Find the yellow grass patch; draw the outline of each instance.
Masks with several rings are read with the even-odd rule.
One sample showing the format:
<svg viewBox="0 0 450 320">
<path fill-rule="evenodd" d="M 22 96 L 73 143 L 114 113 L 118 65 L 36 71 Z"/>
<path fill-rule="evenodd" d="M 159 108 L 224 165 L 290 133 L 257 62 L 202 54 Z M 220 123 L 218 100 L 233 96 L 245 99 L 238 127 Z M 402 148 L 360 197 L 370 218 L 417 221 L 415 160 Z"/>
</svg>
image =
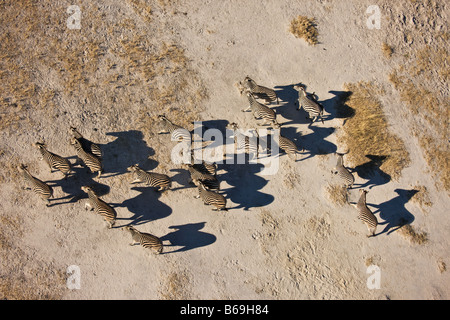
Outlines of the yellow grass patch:
<svg viewBox="0 0 450 320">
<path fill-rule="evenodd" d="M 366 155 L 382 156 L 386 156 L 386 160 L 381 164 L 380 169 L 395 179 L 399 177 L 403 168 L 409 164 L 410 160 L 409 155 L 402 140 L 398 137 L 390 132 L 387 120 L 383 111 L 383 107 L 378 96 L 384 92 L 381 89 L 369 82 L 359 82 L 354 84 L 345 84 L 345 90 L 352 92 L 347 101 L 346 104 L 355 111 L 354 116 L 348 119 L 342 127 L 343 133 L 338 137 L 338 141 L 346 146 L 349 151 L 347 158 L 353 166 L 362 165 L 368 161 Z"/>
<path fill-rule="evenodd" d="M 289 31 L 297 38 L 301 38 L 305 40 L 309 45 L 316 45 L 318 42 L 318 34 L 319 36 L 315 19 L 304 16 L 299 15 L 298 17 L 292 20 L 290 26 Z"/>
</svg>

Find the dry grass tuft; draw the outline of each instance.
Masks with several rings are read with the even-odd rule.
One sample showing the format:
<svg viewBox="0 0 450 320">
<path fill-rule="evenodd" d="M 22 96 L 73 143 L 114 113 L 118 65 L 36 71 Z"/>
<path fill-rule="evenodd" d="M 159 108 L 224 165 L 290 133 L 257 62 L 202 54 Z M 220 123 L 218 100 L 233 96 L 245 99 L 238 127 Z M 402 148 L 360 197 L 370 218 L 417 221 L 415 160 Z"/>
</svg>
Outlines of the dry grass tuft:
<svg viewBox="0 0 450 320">
<path fill-rule="evenodd" d="M 382 45 L 382 49 L 383 55 L 387 58 L 391 58 L 393 53 L 394 52 L 393 47 L 392 47 L 385 42 L 384 41 Z"/>
<path fill-rule="evenodd" d="M 298 17 L 292 20 L 289 29 L 292 34 L 297 38 L 301 38 L 305 40 L 309 45 L 316 45 L 318 42 L 318 31 L 316 27 L 316 23 L 315 19 L 304 16 L 299 15 Z"/>
<path fill-rule="evenodd" d="M 343 206 L 348 203 L 348 192 L 346 187 L 341 185 L 327 185 L 326 189 L 328 196 L 333 203 L 339 206 Z"/>
<path fill-rule="evenodd" d="M 175 272 L 171 272 L 167 277 L 166 288 L 160 291 L 162 299 L 169 300 L 178 300 L 189 299 L 190 295 L 187 291 L 187 286 L 189 283 L 189 277 L 184 273 Z"/>
<path fill-rule="evenodd" d="M 350 163 L 354 166 L 362 165 L 367 162 L 366 155 L 386 157 L 386 160 L 381 164 L 380 169 L 395 179 L 400 177 L 402 169 L 406 167 L 410 161 L 409 155 L 402 140 L 398 137 L 389 131 L 389 125 L 384 114 L 382 105 L 378 97 L 383 91 L 372 83 L 366 82 L 359 82 L 355 84 L 345 84 L 345 90 L 353 92 L 345 103 L 356 112 L 354 116 L 348 119 L 342 127 L 343 133 L 338 137 L 338 141 L 346 146 L 349 151 L 347 157 Z"/>
<path fill-rule="evenodd" d="M 446 263 L 441 259 L 439 259 L 437 263 L 438 264 L 438 268 L 440 272 L 441 273 L 445 272 L 447 270 L 446 265 Z"/>
<path fill-rule="evenodd" d="M 402 226 L 398 231 L 404 238 L 408 239 L 411 243 L 416 244 L 424 244 L 428 242 L 428 236 L 426 232 L 417 232 L 414 228 L 414 227 L 409 224 Z"/>
<path fill-rule="evenodd" d="M 428 191 L 426 187 L 422 185 L 417 185 L 419 186 L 415 186 L 412 188 L 418 192 L 411 197 L 411 201 L 418 204 L 421 208 L 423 212 L 426 212 L 426 207 L 431 207 L 432 205 Z"/>
</svg>

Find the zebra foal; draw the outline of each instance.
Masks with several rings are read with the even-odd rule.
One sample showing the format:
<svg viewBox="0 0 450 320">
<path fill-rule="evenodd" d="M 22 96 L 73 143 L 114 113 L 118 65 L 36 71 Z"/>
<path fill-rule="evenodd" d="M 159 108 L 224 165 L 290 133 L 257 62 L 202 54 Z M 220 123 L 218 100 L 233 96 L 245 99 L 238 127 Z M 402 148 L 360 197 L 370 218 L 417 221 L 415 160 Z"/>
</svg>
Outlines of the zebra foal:
<svg viewBox="0 0 450 320">
<path fill-rule="evenodd" d="M 21 189 L 30 189 L 45 201 L 47 202 L 46 205 L 48 208 L 50 199 L 53 195 L 53 191 L 52 187 L 32 175 L 28 170 L 26 165 L 20 164 L 17 168 L 22 175 L 25 181 L 26 186 Z"/>
<path fill-rule="evenodd" d="M 37 142 L 36 141 L 35 146 L 40 152 L 42 157 L 41 160 L 45 160 L 45 162 L 49 165 L 51 173 L 53 168 L 54 169 L 59 170 L 64 176 L 65 180 L 70 173 L 71 171 L 71 165 L 69 161 L 61 156 L 60 156 L 47 150 L 45 143 Z"/>
<path fill-rule="evenodd" d="M 92 188 L 88 186 L 82 186 L 81 189 L 88 194 L 89 201 L 85 203 L 85 207 L 86 211 L 89 207 L 90 210 L 94 210 L 95 213 L 101 215 L 109 225 L 108 224 L 108 228 L 112 228 L 115 223 L 116 218 L 117 214 L 114 208 L 113 208 L 108 204 L 99 198 Z"/>
<path fill-rule="evenodd" d="M 157 237 L 151 234 L 142 232 L 139 231 L 132 226 L 126 226 L 125 229 L 131 233 L 133 242 L 129 244 L 132 246 L 136 244 L 139 244 L 145 248 L 151 249 L 151 250 L 155 251 L 156 254 L 159 254 L 163 252 L 163 245 L 161 240 Z"/>
<path fill-rule="evenodd" d="M 307 96 L 306 91 L 304 87 L 300 85 L 295 85 L 293 88 L 300 92 L 299 93 L 298 105 L 298 109 L 299 111 L 301 107 L 302 108 L 308 113 L 311 124 L 317 119 L 319 118 L 321 120 L 322 124 L 324 123 L 323 116 L 323 107 L 312 99 Z"/>
<path fill-rule="evenodd" d="M 279 103 L 278 96 L 274 90 L 257 84 L 255 81 L 248 76 L 246 76 L 243 82 L 239 82 L 240 87 L 241 87 L 240 91 L 241 95 L 243 91 L 247 90 L 251 92 L 256 98 L 263 99 L 268 103 L 269 103 L 276 100 L 278 105 Z"/>
<path fill-rule="evenodd" d="M 138 166 L 138 163 L 127 168 L 128 171 L 132 172 L 135 178 L 130 184 L 140 183 L 144 183 L 148 186 L 158 188 L 158 191 L 164 191 L 170 189 L 171 185 L 171 181 L 169 176 L 163 174 L 151 172 L 147 172 Z"/>
</svg>

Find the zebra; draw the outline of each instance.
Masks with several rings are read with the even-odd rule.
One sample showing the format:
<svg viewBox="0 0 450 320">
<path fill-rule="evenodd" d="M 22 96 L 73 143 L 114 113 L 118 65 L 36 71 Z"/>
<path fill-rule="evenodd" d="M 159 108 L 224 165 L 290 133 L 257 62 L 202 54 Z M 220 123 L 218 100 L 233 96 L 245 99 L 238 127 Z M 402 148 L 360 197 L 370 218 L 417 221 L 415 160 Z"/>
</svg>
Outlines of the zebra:
<svg viewBox="0 0 450 320">
<path fill-rule="evenodd" d="M 355 180 L 355 179 L 352 173 L 344 166 L 343 161 L 343 154 L 337 153 L 334 154 L 337 156 L 337 162 L 335 167 L 333 171 L 332 172 L 333 174 L 337 174 L 347 189 L 351 189 Z"/>
<path fill-rule="evenodd" d="M 80 142 L 77 138 L 73 137 L 70 141 L 71 144 L 75 147 L 77 154 L 78 159 L 77 162 L 80 160 L 89 168 L 92 173 L 96 172 L 98 173 L 97 178 L 100 178 L 103 171 L 103 169 L 102 162 L 96 156 L 91 153 L 84 151 Z"/>
<path fill-rule="evenodd" d="M 158 191 L 164 191 L 170 189 L 171 185 L 171 181 L 170 177 L 164 174 L 157 173 L 151 172 L 147 172 L 138 166 L 138 163 L 127 168 L 127 170 L 133 173 L 136 179 L 132 181 L 131 184 L 140 183 L 144 183 L 149 186 L 158 188 L 157 192 Z"/>
<path fill-rule="evenodd" d="M 283 136 L 280 133 L 279 138 L 279 146 L 291 159 L 296 161 L 297 159 L 297 154 L 299 153 L 298 149 L 296 145 L 293 141 L 288 138 Z"/>
<path fill-rule="evenodd" d="M 91 211 L 94 210 L 94 212 L 101 215 L 106 220 L 109 225 L 108 228 L 112 228 L 115 223 L 116 218 L 117 214 L 114 208 L 113 208 L 108 204 L 99 198 L 92 188 L 88 186 L 82 186 L 81 189 L 88 194 L 89 200 L 85 205 L 86 211 L 89 207 Z"/>
<path fill-rule="evenodd" d="M 366 236 L 369 237 L 375 236 L 375 233 L 378 223 L 377 219 L 370 209 L 367 207 L 366 202 L 366 195 L 368 191 L 364 189 L 360 189 L 360 198 L 356 205 L 356 207 L 359 213 L 358 218 L 359 219 L 363 221 L 366 225 L 370 233 Z"/>
<path fill-rule="evenodd" d="M 171 135 L 171 140 L 173 141 L 184 142 L 190 143 L 192 140 L 191 133 L 186 129 L 180 126 L 175 124 L 168 119 L 165 115 L 159 115 L 158 118 L 161 121 L 162 125 L 162 130 L 159 131 L 158 134 L 170 133 Z"/>
<path fill-rule="evenodd" d="M 226 207 L 227 200 L 224 196 L 220 194 L 213 191 L 208 190 L 204 184 L 200 181 L 197 182 L 198 186 L 198 188 L 199 194 L 194 198 L 201 198 L 203 201 L 205 205 L 211 205 L 215 207 L 216 208 L 212 210 L 218 211 L 222 210 L 229 211 Z"/>
<path fill-rule="evenodd" d="M 22 189 L 30 189 L 32 190 L 45 201 L 47 202 L 46 205 L 47 207 L 50 206 L 50 199 L 53 195 L 53 190 L 51 186 L 30 174 L 26 165 L 20 164 L 17 168 L 20 173 L 22 173 L 24 179 L 29 187 L 22 187 Z"/>
<path fill-rule="evenodd" d="M 265 105 L 258 102 L 250 91 L 247 90 L 246 93 L 249 103 L 249 107 L 247 109 L 241 110 L 244 112 L 251 111 L 253 114 L 255 118 L 262 118 L 264 122 L 258 125 L 261 125 L 272 124 L 274 128 L 280 128 L 280 124 L 276 121 L 276 115 L 275 111 Z"/>
<path fill-rule="evenodd" d="M 210 174 L 197 169 L 194 164 L 187 164 L 188 170 L 190 174 L 190 179 L 189 183 L 193 183 L 197 186 L 200 181 L 206 188 L 211 189 L 220 190 L 220 182 L 215 175 Z"/>
<path fill-rule="evenodd" d="M 217 164 L 215 163 L 210 163 L 203 160 L 198 160 L 194 158 L 194 154 L 192 152 L 191 163 L 196 170 L 201 172 L 209 174 L 215 176 L 217 175 Z"/>
<path fill-rule="evenodd" d="M 161 240 L 157 237 L 151 234 L 142 232 L 139 231 L 132 226 L 126 226 L 125 229 L 131 233 L 133 242 L 129 244 L 132 246 L 138 244 L 142 245 L 144 248 L 148 248 L 153 250 L 158 254 L 162 253 L 163 251 L 163 245 Z"/>
<path fill-rule="evenodd" d="M 71 164 L 69 160 L 51 152 L 47 150 L 46 146 L 44 143 L 36 142 L 34 147 L 37 147 L 40 152 L 42 156 L 41 160 L 45 160 L 45 162 L 49 165 L 51 173 L 53 168 L 60 171 L 64 176 L 65 180 L 70 173 L 71 171 Z"/>
<path fill-rule="evenodd" d="M 228 129 L 233 130 L 234 134 L 233 133 L 235 143 L 237 147 L 237 152 L 243 151 L 250 155 L 254 156 L 258 159 L 259 153 L 259 146 L 256 138 L 254 143 L 252 143 L 250 137 L 242 133 L 237 124 L 237 123 L 233 122 L 228 124 L 226 127 Z M 255 132 L 257 132 L 256 129 Z"/>
<path fill-rule="evenodd" d="M 315 101 L 307 96 L 306 92 L 304 87 L 300 85 L 295 85 L 294 88 L 295 89 L 299 91 L 298 107 L 297 111 L 298 110 L 303 107 L 304 110 L 309 114 L 308 118 L 310 119 L 312 125 L 312 123 L 319 117 L 323 125 L 324 121 L 323 120 L 323 107 Z"/>
<path fill-rule="evenodd" d="M 101 162 L 103 157 L 103 153 L 99 145 L 96 144 L 83 137 L 80 132 L 76 128 L 71 126 L 69 130 L 77 140 L 81 143 L 83 150 L 96 156 Z"/>
<path fill-rule="evenodd" d="M 278 105 L 279 103 L 278 96 L 274 90 L 257 84 L 257 83 L 248 76 L 247 75 L 243 82 L 239 82 L 239 84 L 242 88 L 240 94 L 241 92 L 241 95 L 244 90 L 248 90 L 257 98 L 263 99 L 268 103 L 269 103 L 276 100 Z"/>
</svg>

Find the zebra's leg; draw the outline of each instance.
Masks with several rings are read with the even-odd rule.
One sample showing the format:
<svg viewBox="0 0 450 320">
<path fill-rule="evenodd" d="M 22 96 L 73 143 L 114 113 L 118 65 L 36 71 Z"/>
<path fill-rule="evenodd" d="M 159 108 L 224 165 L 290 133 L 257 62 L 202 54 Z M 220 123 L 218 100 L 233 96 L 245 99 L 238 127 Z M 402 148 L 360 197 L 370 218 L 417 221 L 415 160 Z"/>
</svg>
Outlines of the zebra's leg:
<svg viewBox="0 0 450 320">
<path fill-rule="evenodd" d="M 247 108 L 242 110 L 242 112 L 247 112 L 251 110 L 251 106 L 250 104 Z"/>
</svg>

